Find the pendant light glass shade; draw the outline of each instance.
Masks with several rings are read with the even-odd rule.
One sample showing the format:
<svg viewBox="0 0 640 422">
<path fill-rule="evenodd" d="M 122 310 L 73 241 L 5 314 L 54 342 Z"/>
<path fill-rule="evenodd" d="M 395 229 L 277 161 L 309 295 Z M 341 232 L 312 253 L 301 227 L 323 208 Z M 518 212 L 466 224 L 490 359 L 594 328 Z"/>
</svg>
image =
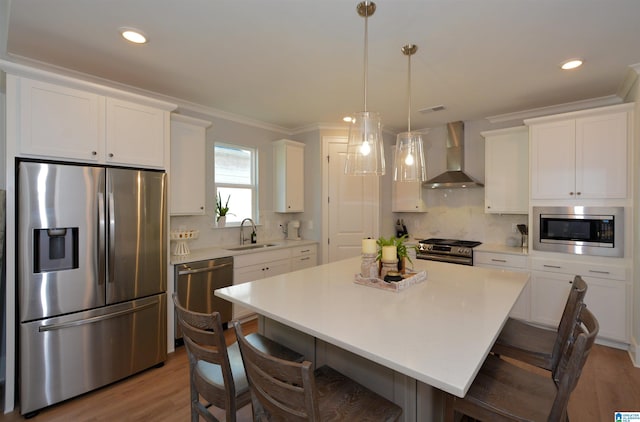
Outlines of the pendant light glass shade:
<svg viewBox="0 0 640 422">
<path fill-rule="evenodd" d="M 394 172 L 394 180 L 406 182 L 411 181 L 422 181 L 426 180 L 426 169 L 423 150 L 423 144 L 421 134 L 417 132 L 404 132 L 397 135 L 395 155 Z"/>
<path fill-rule="evenodd" d="M 375 112 L 357 112 L 353 117 L 350 125 L 345 168 L 345 174 L 356 175 L 385 175 L 385 165 L 381 121 L 379 114 Z"/>
<path fill-rule="evenodd" d="M 376 175 L 380 176 L 385 174 L 384 148 L 381 127 L 381 119 L 379 113 L 367 111 L 368 39 L 368 19 L 376 10 L 376 4 L 367 0 L 358 4 L 357 9 L 358 14 L 365 19 L 364 48 L 364 111 L 355 113 L 350 122 L 346 161 L 344 172 L 348 175 Z"/>
<path fill-rule="evenodd" d="M 422 138 L 421 134 L 417 132 L 411 132 L 410 115 L 411 117 L 411 57 L 417 50 L 417 46 L 411 44 L 403 46 L 402 51 L 404 55 L 408 56 L 408 82 L 407 86 L 408 108 L 408 131 L 397 135 L 394 163 L 394 181 L 405 182 L 421 182 L 427 180 Z"/>
</svg>

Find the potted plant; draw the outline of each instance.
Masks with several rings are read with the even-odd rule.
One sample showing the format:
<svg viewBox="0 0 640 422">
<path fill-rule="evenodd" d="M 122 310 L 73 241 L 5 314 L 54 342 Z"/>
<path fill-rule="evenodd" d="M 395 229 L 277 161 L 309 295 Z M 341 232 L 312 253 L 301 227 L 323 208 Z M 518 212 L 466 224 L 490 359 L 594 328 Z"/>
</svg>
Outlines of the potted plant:
<svg viewBox="0 0 640 422">
<path fill-rule="evenodd" d="M 382 255 L 382 246 L 395 246 L 397 251 L 398 263 L 398 270 L 404 273 L 405 267 L 405 259 L 409 261 L 412 265 L 414 263 L 408 253 L 409 249 L 405 243 L 408 238 L 407 234 L 400 237 L 391 237 L 387 239 L 383 237 L 378 238 L 376 242 L 378 246 L 377 257 L 376 257 L 378 261 L 381 261 Z M 415 249 L 415 245 L 413 248 Z"/>
<path fill-rule="evenodd" d="M 226 222 L 226 215 L 229 214 L 229 208 L 228 203 L 230 199 L 230 194 L 228 197 L 223 207 L 221 196 L 219 192 L 218 192 L 216 200 L 216 221 L 219 227 L 224 227 Z"/>
</svg>

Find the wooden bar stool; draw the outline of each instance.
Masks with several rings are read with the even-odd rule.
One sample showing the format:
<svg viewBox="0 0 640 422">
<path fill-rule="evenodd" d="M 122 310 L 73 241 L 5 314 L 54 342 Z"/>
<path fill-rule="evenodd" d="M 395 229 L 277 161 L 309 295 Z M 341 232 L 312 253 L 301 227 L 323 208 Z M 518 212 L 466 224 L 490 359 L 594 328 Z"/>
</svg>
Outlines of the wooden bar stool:
<svg viewBox="0 0 640 422">
<path fill-rule="evenodd" d="M 234 325 L 251 391 L 254 414 L 254 421 L 368 421 L 395 421 L 402 415 L 402 408 L 362 386 L 349 378 L 325 365 L 313 372 L 311 362 L 305 361 L 301 363 L 293 362 L 268 355 L 253 347 L 243 335 L 240 324 L 236 321 Z"/>
<path fill-rule="evenodd" d="M 445 421 L 453 422 L 457 414 L 461 414 L 484 421 L 568 421 L 567 410 L 570 395 L 576 386 L 587 358 L 592 347 L 599 328 L 597 320 L 585 305 L 581 305 L 579 316 L 575 325 L 575 336 L 560 347 L 561 351 L 559 359 L 553 364 L 551 376 L 543 376 L 515 365 L 493 355 L 488 356 L 464 398 L 447 394 L 445 401 Z"/>
<path fill-rule="evenodd" d="M 207 409 L 212 405 L 226 411 L 226 421 L 236 421 L 236 410 L 250 403 L 251 397 L 239 348 L 237 342 L 227 346 L 225 340 L 219 312 L 208 314 L 189 311 L 180 304 L 177 293 L 173 293 L 173 297 L 178 323 L 182 330 L 189 361 L 191 409 L 191 421 L 197 422 L 200 416 L 207 421 L 218 421 Z M 272 354 L 281 358 L 301 362 L 305 358 L 300 354 L 259 334 L 255 333 L 247 336 L 247 340 L 255 347 L 265 353 Z"/>
<path fill-rule="evenodd" d="M 512 358 L 550 371 L 561 352 L 561 345 L 568 340 L 584 300 L 587 290 L 587 285 L 580 275 L 575 275 L 570 292 L 557 330 L 544 329 L 512 318 L 508 319 L 492 349 L 493 354 Z M 561 342 L 556 341 L 560 335 Z"/>
</svg>

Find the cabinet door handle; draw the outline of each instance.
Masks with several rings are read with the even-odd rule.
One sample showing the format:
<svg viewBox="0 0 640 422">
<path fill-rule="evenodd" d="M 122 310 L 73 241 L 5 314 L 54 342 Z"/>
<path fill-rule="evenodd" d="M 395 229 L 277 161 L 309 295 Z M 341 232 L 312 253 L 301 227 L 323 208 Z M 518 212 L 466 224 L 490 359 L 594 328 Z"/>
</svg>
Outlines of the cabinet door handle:
<svg viewBox="0 0 640 422">
<path fill-rule="evenodd" d="M 579 195 L 577 196 L 581 195 L 581 192 L 577 192 L 576 195 Z"/>
<path fill-rule="evenodd" d="M 574 195 L 574 192 L 570 192 L 569 195 L 572 196 Z"/>
<path fill-rule="evenodd" d="M 560 266 L 544 264 L 543 267 L 548 268 L 561 269 L 562 267 Z"/>
<path fill-rule="evenodd" d="M 306 250 L 302 250 L 299 252 L 303 253 L 307 253 L 311 251 L 308 249 Z"/>
<path fill-rule="evenodd" d="M 590 268 L 589 273 L 603 274 L 607 275 L 611 273 L 609 271 L 593 270 L 592 271 Z"/>
<path fill-rule="evenodd" d="M 92 151 L 91 154 L 92 156 L 96 156 L 97 155 L 97 151 Z"/>
<path fill-rule="evenodd" d="M 496 259 L 492 258 L 491 260 L 494 262 L 499 262 L 504 263 L 508 262 L 504 259 Z"/>
<path fill-rule="evenodd" d="M 111 159 L 114 155 L 113 153 L 109 153 L 108 155 Z"/>
<path fill-rule="evenodd" d="M 299 260 L 301 261 L 308 260 L 311 258 L 309 257 L 304 257 Z"/>
</svg>

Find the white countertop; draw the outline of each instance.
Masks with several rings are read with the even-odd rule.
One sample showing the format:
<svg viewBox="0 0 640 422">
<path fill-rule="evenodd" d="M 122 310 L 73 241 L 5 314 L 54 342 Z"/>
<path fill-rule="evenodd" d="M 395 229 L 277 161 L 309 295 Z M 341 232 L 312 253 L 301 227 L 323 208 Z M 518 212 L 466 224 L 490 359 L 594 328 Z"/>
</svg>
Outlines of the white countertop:
<svg viewBox="0 0 640 422">
<path fill-rule="evenodd" d="M 509 313 L 529 278 L 529 274 L 420 260 L 415 260 L 415 270 L 427 270 L 427 280 L 397 293 L 353 283 L 353 278 L 360 269 L 360 258 L 356 257 L 299 271 L 216 290 L 215 295 L 250 308 L 260 314 L 385 366 L 430 385 L 463 398 L 491 348 Z"/>
<path fill-rule="evenodd" d="M 171 255 L 170 262 L 171 265 L 225 257 L 242 255 L 286 248 L 315 244 L 318 242 L 311 240 L 281 240 L 258 242 L 258 244 L 275 244 L 275 246 L 264 248 L 240 251 L 235 251 L 228 249 L 240 246 L 241 245 L 227 245 L 191 250 L 188 255 Z M 175 247 L 172 241 L 171 248 Z"/>
</svg>

